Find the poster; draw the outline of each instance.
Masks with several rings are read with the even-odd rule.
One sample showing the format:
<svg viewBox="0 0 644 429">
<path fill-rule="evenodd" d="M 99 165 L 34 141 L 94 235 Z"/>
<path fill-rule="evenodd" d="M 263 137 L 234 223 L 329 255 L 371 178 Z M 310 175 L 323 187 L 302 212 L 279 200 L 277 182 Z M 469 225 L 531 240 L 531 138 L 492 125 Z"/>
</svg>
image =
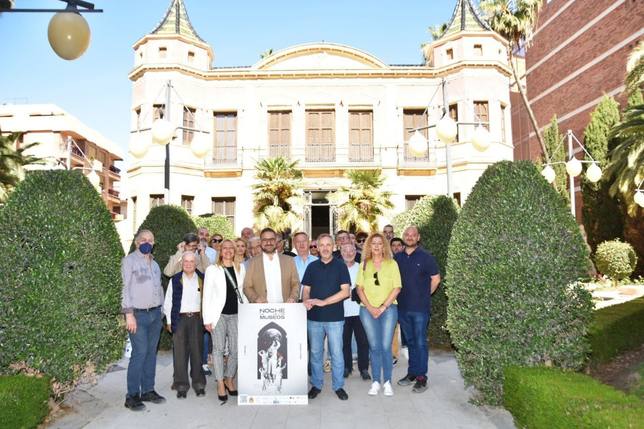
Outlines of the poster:
<svg viewBox="0 0 644 429">
<path fill-rule="evenodd" d="M 308 404 L 308 380 L 307 365 L 308 361 L 306 308 L 300 303 L 292 304 L 247 304 L 239 306 L 238 371 L 238 405 L 279 405 Z"/>
</svg>

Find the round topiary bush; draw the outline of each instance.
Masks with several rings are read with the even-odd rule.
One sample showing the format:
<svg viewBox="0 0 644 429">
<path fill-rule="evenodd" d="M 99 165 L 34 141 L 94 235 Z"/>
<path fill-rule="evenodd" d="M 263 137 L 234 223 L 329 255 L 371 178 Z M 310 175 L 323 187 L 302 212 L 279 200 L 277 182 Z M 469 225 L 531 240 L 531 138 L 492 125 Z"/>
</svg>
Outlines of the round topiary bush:
<svg viewBox="0 0 644 429">
<path fill-rule="evenodd" d="M 151 209 L 144 221 L 139 227 L 138 231 L 143 230 L 150 230 L 154 234 L 155 242 L 153 249 L 153 255 L 162 272 L 167 264 L 171 255 L 177 253 L 177 244 L 182 241 L 184 234 L 191 232 L 196 233 L 197 227 L 188 213 L 182 207 L 169 205 L 162 205 Z M 163 328 L 160 340 L 160 348 L 166 350 L 172 347 L 171 335 Z M 169 279 L 162 273 L 162 283 L 165 291 Z M 130 248 L 130 253 L 135 250 L 134 240 Z"/>
<path fill-rule="evenodd" d="M 192 218 L 198 228 L 204 227 L 208 229 L 211 235 L 217 233 L 221 235 L 226 239 L 232 239 L 236 238 L 233 226 L 228 218 L 222 215 L 214 214 L 206 214 L 204 215 L 196 216 Z"/>
<path fill-rule="evenodd" d="M 453 199 L 443 196 L 427 196 L 422 198 L 408 211 L 395 217 L 393 223 L 395 230 L 401 236 L 407 226 L 415 225 L 419 228 L 421 243 L 423 247 L 431 252 L 436 258 L 441 274 L 441 279 L 445 278 L 447 265 L 448 249 L 453 226 L 458 216 L 458 207 Z M 429 340 L 432 345 L 443 346 L 449 346 L 451 342 L 448 330 L 446 329 L 447 309 L 447 297 L 445 283 L 443 281 L 432 297 L 431 321 L 429 327 Z"/>
<path fill-rule="evenodd" d="M 6 373 L 10 364 L 20 362 L 45 373 L 63 383 L 73 382 L 88 364 L 100 369 L 121 356 L 125 336 L 120 317 L 121 301 L 121 288 L 120 263 L 123 252 L 116 230 L 106 206 L 88 180 L 79 171 L 42 171 L 30 173 L 11 195 L 6 205 L 0 212 L 0 272 L 3 278 L 0 287 L 0 370 Z"/>
<path fill-rule="evenodd" d="M 637 256 L 632 246 L 628 243 L 617 240 L 603 241 L 597 248 L 595 255 L 596 268 L 602 273 L 606 275 L 615 282 L 629 277 L 633 272 L 637 263 Z"/>
<path fill-rule="evenodd" d="M 461 372 L 466 382 L 476 387 L 480 395 L 479 400 L 485 403 L 501 404 L 503 396 L 503 369 L 510 365 L 528 366 L 551 365 L 566 368 L 578 368 L 582 366 L 589 348 L 586 334 L 592 311 L 591 296 L 577 281 L 585 276 L 589 265 L 588 252 L 578 227 L 564 200 L 543 178 L 532 163 L 525 161 L 515 162 L 503 161 L 490 166 L 478 180 L 461 211 L 452 233 L 447 262 L 448 325 Z"/>
</svg>

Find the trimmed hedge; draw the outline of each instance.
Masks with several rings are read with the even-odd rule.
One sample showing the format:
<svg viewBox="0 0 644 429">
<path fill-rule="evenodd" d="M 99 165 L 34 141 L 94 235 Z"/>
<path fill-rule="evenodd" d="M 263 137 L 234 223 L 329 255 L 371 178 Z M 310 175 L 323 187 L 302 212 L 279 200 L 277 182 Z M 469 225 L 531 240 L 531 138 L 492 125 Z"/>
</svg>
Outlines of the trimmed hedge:
<svg viewBox="0 0 644 429">
<path fill-rule="evenodd" d="M 228 218 L 222 215 L 216 214 L 204 214 L 206 215 L 193 216 L 192 219 L 198 228 L 204 227 L 208 228 L 211 236 L 216 233 L 220 234 L 226 239 L 232 239 L 236 238 L 233 226 Z"/>
<path fill-rule="evenodd" d="M 137 232 L 145 229 L 150 230 L 154 234 L 155 242 L 153 250 L 153 255 L 162 272 L 167 264 L 171 255 L 177 253 L 177 244 L 182 241 L 184 234 L 191 232 L 196 233 L 197 227 L 185 209 L 179 206 L 165 205 L 161 205 L 150 210 L 148 215 L 140 226 Z M 171 335 L 163 328 L 160 339 L 160 348 L 165 350 L 172 349 L 172 344 Z M 166 276 L 162 274 L 162 283 L 165 291 L 169 280 Z M 130 253 L 135 250 L 134 240 L 130 248 Z"/>
<path fill-rule="evenodd" d="M 0 287 L 0 371 L 7 373 L 10 363 L 23 362 L 63 383 L 73 382 L 88 363 L 100 370 L 121 356 L 123 345 L 123 330 L 120 323 L 121 291 L 120 263 L 123 253 L 119 238 L 106 206 L 88 180 L 78 171 L 34 171 L 14 190 L 0 215 L 0 271 L 3 278 Z"/>
<path fill-rule="evenodd" d="M 49 379 L 45 377 L 34 377 L 23 375 L 12 375 L 10 376 L 0 376 L 0 421 L 3 428 L 10 429 L 29 429 L 38 427 L 49 413 L 49 409 L 48 400 L 51 392 Z"/>
<path fill-rule="evenodd" d="M 533 429 L 557 429 L 582 428 L 586 429 L 631 428 L 641 428 L 644 421 L 644 402 L 635 396 L 626 394 L 582 374 L 541 367 L 533 368 L 510 367 L 505 369 L 504 396 L 504 405 L 513 415 L 518 427 Z"/>
<path fill-rule="evenodd" d="M 500 404 L 503 396 L 503 369 L 509 365 L 532 366 L 547 364 L 568 368 L 580 368 L 585 361 L 588 349 L 586 335 L 592 312 L 591 296 L 577 280 L 585 276 L 589 263 L 587 246 L 565 202 L 545 180 L 531 162 L 523 161 L 516 162 L 502 161 L 487 168 L 474 187 L 453 228 L 447 263 L 448 325 L 461 371 L 466 382 L 475 386 L 481 395 L 478 399 L 485 403 Z"/>
<path fill-rule="evenodd" d="M 589 338 L 591 346 L 591 366 L 606 362 L 623 352 L 639 347 L 644 341 L 644 296 L 621 304 L 615 305 L 603 308 L 594 312 L 594 319 L 589 330 Z"/>
<path fill-rule="evenodd" d="M 599 272 L 606 275 L 615 282 L 629 277 L 633 272 L 637 264 L 637 256 L 632 246 L 628 243 L 623 242 L 617 239 L 615 240 L 602 242 L 597 248 L 595 256 L 596 267 Z"/>
<path fill-rule="evenodd" d="M 453 226 L 458 216 L 458 207 L 454 200 L 446 196 L 426 196 L 419 200 L 412 209 L 394 218 L 394 228 L 401 236 L 405 227 L 414 224 L 419 228 L 421 243 L 423 247 L 431 252 L 436 258 L 441 274 L 441 278 L 445 279 L 447 263 L 448 249 Z M 446 328 L 447 310 L 448 306 L 445 281 L 443 281 L 432 297 L 432 303 L 431 322 L 429 326 L 429 340 L 432 345 L 445 346 L 451 345 L 451 339 Z"/>
</svg>

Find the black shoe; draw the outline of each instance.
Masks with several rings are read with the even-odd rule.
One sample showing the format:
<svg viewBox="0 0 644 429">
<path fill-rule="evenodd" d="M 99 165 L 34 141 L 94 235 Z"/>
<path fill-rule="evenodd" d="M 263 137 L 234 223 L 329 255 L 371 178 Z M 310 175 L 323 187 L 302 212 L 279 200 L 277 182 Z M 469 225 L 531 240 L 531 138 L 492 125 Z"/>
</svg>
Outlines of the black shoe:
<svg viewBox="0 0 644 429">
<path fill-rule="evenodd" d="M 345 369 L 344 372 L 344 378 L 348 378 L 351 374 L 353 372 L 349 369 Z"/>
<path fill-rule="evenodd" d="M 416 377 L 408 374 L 409 375 L 407 375 L 399 380 L 398 380 L 397 384 L 401 386 L 408 386 L 415 382 Z"/>
<path fill-rule="evenodd" d="M 415 393 L 421 393 L 427 390 L 428 386 L 427 385 L 427 381 L 428 381 L 426 377 L 417 377 L 414 386 L 412 390 Z"/>
<path fill-rule="evenodd" d="M 361 379 L 366 381 L 371 380 L 371 378 L 368 371 L 367 370 L 364 370 L 360 371 L 360 373 Z"/>
<path fill-rule="evenodd" d="M 238 396 L 238 391 L 236 390 L 231 390 L 226 386 L 225 385 L 225 389 L 227 393 L 231 396 Z"/>
<path fill-rule="evenodd" d="M 147 392 L 141 395 L 141 401 L 146 402 L 151 402 L 155 404 L 160 404 L 165 403 L 166 399 L 153 390 L 154 391 Z"/>
<path fill-rule="evenodd" d="M 348 395 L 345 391 L 345 390 L 341 388 L 335 391 L 335 392 L 337 396 L 340 400 L 346 400 L 348 399 Z"/>
<path fill-rule="evenodd" d="M 124 406 L 129 409 L 133 411 L 141 411 L 145 409 L 146 408 L 142 401 L 141 400 L 140 396 L 136 395 L 137 396 L 127 396 L 126 399 Z"/>
<path fill-rule="evenodd" d="M 315 399 L 321 391 L 321 390 L 316 387 L 312 386 L 308 393 L 308 398 L 311 399 Z"/>
<path fill-rule="evenodd" d="M 187 392 L 185 391 L 177 391 L 177 395 L 176 395 L 178 399 L 183 399 L 187 398 Z"/>
<path fill-rule="evenodd" d="M 205 389 L 201 388 L 202 389 L 197 389 L 195 390 L 197 398 L 198 397 L 205 396 Z"/>
</svg>

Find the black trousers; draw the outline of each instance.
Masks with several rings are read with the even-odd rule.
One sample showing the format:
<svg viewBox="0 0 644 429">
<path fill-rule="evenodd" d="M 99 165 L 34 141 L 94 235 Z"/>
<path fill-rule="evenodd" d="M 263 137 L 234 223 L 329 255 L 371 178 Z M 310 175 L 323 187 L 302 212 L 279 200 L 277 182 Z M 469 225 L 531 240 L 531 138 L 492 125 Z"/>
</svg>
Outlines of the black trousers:
<svg viewBox="0 0 644 429">
<path fill-rule="evenodd" d="M 206 385 L 206 379 L 201 365 L 203 346 L 203 324 L 201 316 L 197 313 L 191 313 L 191 315 L 181 315 L 176 330 L 173 334 L 174 362 L 174 384 L 177 391 L 184 392 L 190 389 L 190 381 L 188 377 L 188 365 L 190 365 L 190 376 L 194 390 L 204 389 Z"/>
<path fill-rule="evenodd" d="M 345 370 L 352 371 L 352 348 L 351 350 L 352 336 L 355 334 L 357 346 L 358 362 L 358 367 L 359 371 L 368 370 L 369 362 L 369 346 L 367 337 L 359 316 L 354 316 L 350 317 L 345 317 L 345 321 L 343 331 L 343 352 L 344 356 Z"/>
</svg>

